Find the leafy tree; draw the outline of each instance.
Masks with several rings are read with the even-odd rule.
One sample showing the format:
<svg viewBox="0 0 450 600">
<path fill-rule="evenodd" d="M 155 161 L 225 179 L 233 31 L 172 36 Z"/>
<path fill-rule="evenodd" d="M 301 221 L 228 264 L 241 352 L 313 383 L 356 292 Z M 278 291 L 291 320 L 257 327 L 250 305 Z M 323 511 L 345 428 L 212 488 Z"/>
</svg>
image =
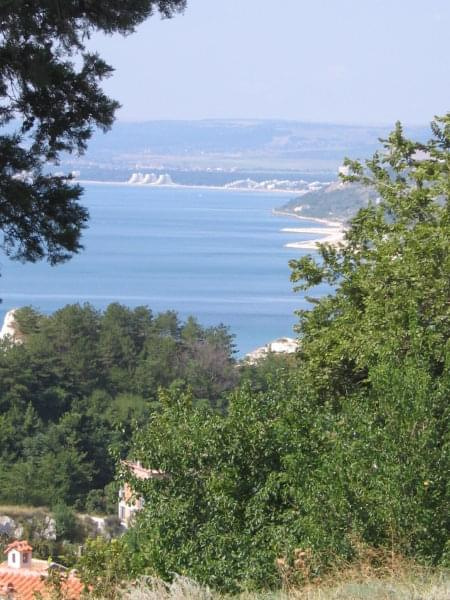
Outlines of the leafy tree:
<svg viewBox="0 0 450 600">
<path fill-rule="evenodd" d="M 186 326 L 173 311 L 154 316 L 146 306 L 132 309 L 116 304 L 110 305 L 103 313 L 86 304 L 67 306 L 46 317 L 28 307 L 16 312 L 23 343 L 14 344 L 9 340 L 2 341 L 0 355 L 0 497 L 7 502 L 46 504 L 50 498 L 81 509 L 87 500 L 89 505 L 111 509 L 110 495 L 103 490 L 113 480 L 115 467 L 111 451 L 122 458 L 128 454 L 133 430 L 143 426 L 158 408 L 157 391 L 160 386 L 169 386 L 180 380 L 191 386 L 206 404 L 216 404 L 234 381 L 234 361 L 229 352 L 231 336 L 223 325 L 217 328 L 191 327 L 192 319 L 188 321 L 189 336 L 182 336 Z M 211 363 L 211 356 L 221 359 Z"/>
<path fill-rule="evenodd" d="M 91 597 L 106 599 L 115 599 L 120 597 L 120 591 L 132 571 L 131 567 L 133 556 L 123 538 L 119 538 L 108 541 L 99 537 L 97 539 L 87 540 L 83 554 L 77 564 L 77 569 L 86 589 Z"/>
<path fill-rule="evenodd" d="M 384 144 L 384 151 L 376 153 L 364 166 L 359 162 L 345 161 L 351 172 L 344 180 L 361 182 L 374 188 L 379 196 L 378 200 L 359 212 L 350 222 L 343 244 L 336 247 L 326 243 L 319 246 L 320 261 L 309 255 L 291 263 L 293 282 L 301 282 L 297 289 L 307 290 L 324 281 L 337 288 L 335 293 L 317 302 L 312 311 L 300 311 L 301 358 L 308 365 L 318 387 L 343 394 L 370 381 L 370 368 L 381 361 L 399 365 L 407 356 L 415 355 L 427 363 L 430 373 L 440 377 L 448 367 L 450 272 L 449 239 L 450 149 L 450 114 L 433 122 L 433 137 L 426 145 L 405 139 L 400 123 Z"/>
<path fill-rule="evenodd" d="M 376 154 L 365 166 L 349 161 L 350 177 L 376 188 L 379 199 L 358 213 L 350 223 L 343 243 L 337 247 L 321 244 L 318 259 L 311 256 L 292 262 L 294 281 L 306 290 L 325 280 L 336 288 L 334 293 L 313 303 L 313 310 L 300 312 L 301 348 L 294 368 L 268 370 L 268 378 L 260 384 L 252 379 L 231 395 L 226 415 L 193 405 L 193 399 L 178 389 L 162 396 L 162 411 L 152 415 L 148 427 L 136 432 L 132 454 L 147 467 L 163 469 L 167 478 L 133 481 L 133 487 L 147 500 L 129 541 L 133 573 L 151 571 L 168 578 L 174 571 L 226 590 L 277 585 L 277 560 L 299 581 L 305 574 L 303 555 L 309 557 L 308 573 L 316 576 L 335 562 L 354 558 L 362 545 L 381 547 L 435 564 L 448 562 L 448 520 L 450 315 L 449 208 L 450 184 L 450 114 L 432 123 L 433 138 L 425 145 L 404 138 L 400 124 L 385 142 L 384 152 Z"/>
<path fill-rule="evenodd" d="M 75 513 L 67 505 L 60 503 L 54 506 L 52 511 L 53 517 L 55 520 L 55 525 L 57 540 L 66 540 L 75 541 L 80 528 Z"/>
<path fill-rule="evenodd" d="M 335 293 L 315 302 L 313 310 L 300 312 L 300 358 L 303 376 L 330 414 L 329 434 L 333 452 L 326 467 L 329 477 L 339 475 L 339 495 L 333 503 L 344 508 L 352 529 L 372 544 L 393 544 L 404 552 L 433 561 L 443 560 L 449 524 L 444 506 L 448 500 L 444 474 L 448 470 L 450 361 L 450 252 L 450 113 L 432 122 L 432 138 L 425 144 L 406 139 L 399 123 L 383 145 L 383 150 L 365 163 L 347 160 L 349 174 L 343 180 L 360 182 L 377 191 L 378 199 L 351 219 L 343 244 L 336 247 L 326 244 L 319 245 L 319 260 L 309 256 L 292 262 L 293 280 L 306 290 L 324 281 L 335 287 Z"/>
<path fill-rule="evenodd" d="M 185 7 L 186 0 L 105 0 L 100 3 L 75 0 L 7 0 L 0 4 L 0 125 L 3 129 L 0 138 L 0 228 L 4 232 L 3 248 L 9 256 L 22 260 L 35 261 L 46 257 L 53 264 L 66 260 L 81 248 L 80 236 L 88 217 L 87 210 L 78 202 L 83 191 L 80 186 L 71 184 L 70 177 L 47 174 L 44 167 L 48 162 L 57 164 L 62 152 L 84 152 L 95 127 L 106 131 L 111 126 L 118 103 L 105 95 L 100 86 L 101 81 L 112 73 L 112 68 L 96 54 L 87 50 L 86 42 L 94 32 L 129 34 L 143 21 L 157 11 L 164 17 L 170 17 Z"/>
</svg>

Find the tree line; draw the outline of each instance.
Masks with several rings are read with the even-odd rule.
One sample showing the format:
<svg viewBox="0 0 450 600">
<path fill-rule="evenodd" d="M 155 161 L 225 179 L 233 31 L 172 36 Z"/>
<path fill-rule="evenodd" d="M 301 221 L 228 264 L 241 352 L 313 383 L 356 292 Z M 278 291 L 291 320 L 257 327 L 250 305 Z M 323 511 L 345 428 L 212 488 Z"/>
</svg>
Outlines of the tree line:
<svg viewBox="0 0 450 600">
<path fill-rule="evenodd" d="M 148 307 L 128 308 L 118 304 L 110 304 L 103 313 L 86 304 L 66 306 L 48 317 L 29 307 L 17 310 L 15 316 L 23 343 L 15 343 L 7 337 L 0 345 L 0 501 L 8 503 L 47 505 L 51 502 L 64 502 L 79 509 L 112 510 L 116 499 L 108 487 L 113 480 L 116 468 L 114 455 L 127 456 L 133 430 L 142 426 L 159 407 L 158 389 L 173 386 L 190 388 L 198 402 L 222 411 L 226 391 L 235 385 L 238 375 L 235 365 L 233 337 L 225 326 L 203 327 L 192 316 L 183 323 L 173 310 L 154 315 Z"/>
</svg>

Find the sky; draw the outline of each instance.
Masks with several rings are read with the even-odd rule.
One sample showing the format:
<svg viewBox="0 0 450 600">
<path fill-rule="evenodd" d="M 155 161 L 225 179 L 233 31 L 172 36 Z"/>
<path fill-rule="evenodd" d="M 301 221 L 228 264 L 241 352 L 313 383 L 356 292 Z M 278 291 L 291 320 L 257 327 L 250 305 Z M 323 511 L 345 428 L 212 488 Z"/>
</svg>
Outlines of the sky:
<svg viewBox="0 0 450 600">
<path fill-rule="evenodd" d="M 390 125 L 397 120 L 411 124 L 426 124 L 436 115 L 450 111 L 450 0 L 189 0 L 185 13 L 167 21 L 153 16 L 128 37 L 95 35 L 90 44 L 117 70 L 104 85 L 105 90 L 123 104 L 117 118 L 126 122 L 159 119 L 203 119 L 208 118 L 285 119 L 316 122 Z"/>
</svg>

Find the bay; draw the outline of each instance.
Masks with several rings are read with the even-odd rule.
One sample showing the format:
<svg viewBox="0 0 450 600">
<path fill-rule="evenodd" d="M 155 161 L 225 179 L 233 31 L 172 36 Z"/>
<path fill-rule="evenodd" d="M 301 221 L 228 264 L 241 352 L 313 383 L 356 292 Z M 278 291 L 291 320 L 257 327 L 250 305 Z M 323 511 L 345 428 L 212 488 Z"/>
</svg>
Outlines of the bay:
<svg viewBox="0 0 450 600">
<path fill-rule="evenodd" d="M 88 302 L 100 309 L 115 301 L 131 306 L 148 305 L 153 311 L 176 310 L 183 319 L 194 314 L 203 325 L 227 324 L 235 335 L 238 356 L 279 337 L 295 335 L 292 329 L 297 320 L 294 310 L 306 307 L 305 298 L 292 291 L 288 261 L 309 251 L 285 248 L 285 243 L 316 238 L 318 234 L 300 234 L 281 232 L 283 228 L 296 226 L 292 218 L 273 216 L 272 209 L 286 202 L 286 195 L 225 190 L 95 184 L 85 184 L 83 203 L 89 208 L 91 219 L 83 237 L 85 250 L 63 265 L 51 267 L 46 263 L 22 264 L 2 258 L 0 286 L 0 319 L 10 309 L 30 304 L 45 313 L 50 313 L 68 303 Z M 301 227 L 318 227 L 314 222 L 302 221 Z M 317 296 L 329 290 L 325 287 L 317 290 Z"/>
</svg>

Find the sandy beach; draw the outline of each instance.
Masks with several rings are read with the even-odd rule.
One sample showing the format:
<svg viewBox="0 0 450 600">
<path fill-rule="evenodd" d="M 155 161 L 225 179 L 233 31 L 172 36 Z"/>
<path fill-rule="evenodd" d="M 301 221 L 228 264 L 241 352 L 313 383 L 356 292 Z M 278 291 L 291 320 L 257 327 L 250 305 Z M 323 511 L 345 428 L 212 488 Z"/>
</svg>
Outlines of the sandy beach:
<svg viewBox="0 0 450 600">
<path fill-rule="evenodd" d="M 288 216 L 299 220 L 316 222 L 323 225 L 323 227 L 305 228 L 298 228 L 294 227 L 284 228 L 281 231 L 285 233 L 298 233 L 317 234 L 321 236 L 316 239 L 304 241 L 287 243 L 284 247 L 300 249 L 309 249 L 316 250 L 319 243 L 328 243 L 334 245 L 343 241 L 345 233 L 345 227 L 342 222 L 297 215 L 290 212 L 273 210 L 273 214 L 281 216 Z"/>
</svg>

